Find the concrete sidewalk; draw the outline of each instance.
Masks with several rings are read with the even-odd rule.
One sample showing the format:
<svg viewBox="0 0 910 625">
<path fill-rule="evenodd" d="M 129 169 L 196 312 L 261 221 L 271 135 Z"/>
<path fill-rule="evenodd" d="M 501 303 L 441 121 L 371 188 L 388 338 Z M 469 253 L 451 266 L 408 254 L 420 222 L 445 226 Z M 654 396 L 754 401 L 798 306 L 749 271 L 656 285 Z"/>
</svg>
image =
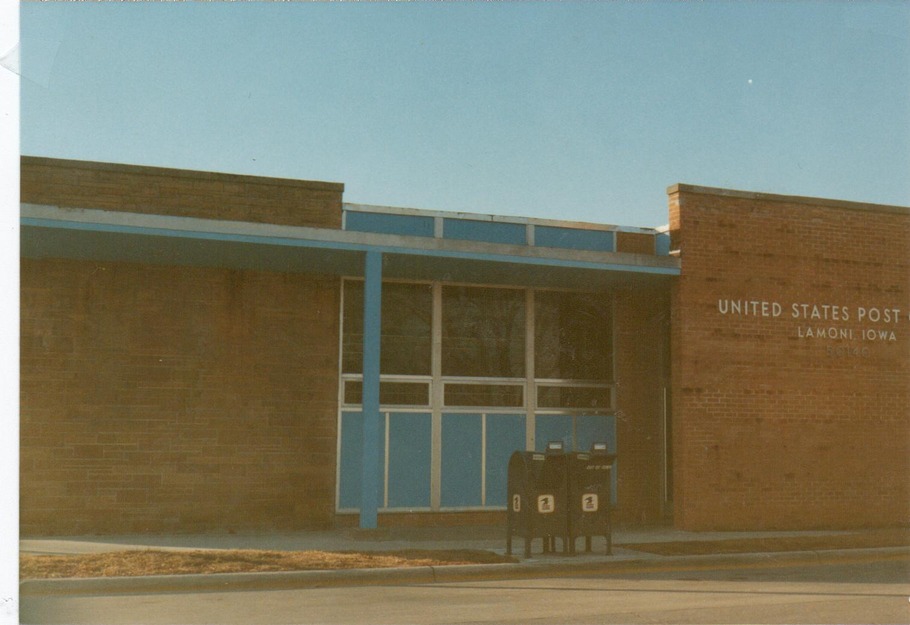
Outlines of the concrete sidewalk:
<svg viewBox="0 0 910 625">
<path fill-rule="evenodd" d="M 101 578 L 24 580 L 20 583 L 20 594 L 36 595 L 104 594 L 308 588 L 351 585 L 420 584 L 477 580 L 531 578 L 685 568 L 726 568 L 740 566 L 772 566 L 904 558 L 910 556 L 909 547 L 687 556 L 663 556 L 632 550 L 623 546 L 637 543 L 706 541 L 747 538 L 769 538 L 799 536 L 832 536 L 857 532 L 686 532 L 669 528 L 637 529 L 620 529 L 613 533 L 613 555 L 605 555 L 605 539 L 594 538 L 591 553 L 583 552 L 583 541 L 578 540 L 578 554 L 541 553 L 541 539 L 534 540 L 531 558 L 523 558 L 524 539 L 513 539 L 513 554 L 520 562 L 513 564 L 423 566 L 389 569 L 364 569 Z M 476 549 L 505 554 L 505 530 L 498 526 L 449 528 L 311 531 L 289 533 L 91 536 L 20 539 L 20 553 L 32 555 L 99 553 L 133 549 L 208 550 L 260 549 L 282 551 L 391 551 L 407 549 L 435 550 Z"/>
</svg>

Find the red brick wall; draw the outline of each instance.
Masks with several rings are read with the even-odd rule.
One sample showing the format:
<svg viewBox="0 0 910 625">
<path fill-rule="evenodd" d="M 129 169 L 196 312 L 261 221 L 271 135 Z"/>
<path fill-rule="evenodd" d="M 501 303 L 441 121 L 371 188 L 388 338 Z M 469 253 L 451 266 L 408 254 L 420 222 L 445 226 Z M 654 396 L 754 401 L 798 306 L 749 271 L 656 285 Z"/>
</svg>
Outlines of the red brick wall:
<svg viewBox="0 0 910 625">
<path fill-rule="evenodd" d="M 724 529 L 820 528 L 891 525 L 910 521 L 910 304 L 910 209 L 731 192 L 680 186 L 669 190 L 672 248 L 680 250 L 682 273 L 673 290 L 672 344 L 675 523 L 691 530 Z M 885 310 L 899 309 L 898 321 L 885 320 Z M 880 311 L 881 319 L 869 319 L 872 308 Z M 867 341 L 866 331 L 878 337 Z"/>
<path fill-rule="evenodd" d="M 655 236 L 652 234 L 618 231 L 617 236 L 616 252 L 652 255 L 655 255 Z"/>
<path fill-rule="evenodd" d="M 321 527 L 331 525 L 334 517 L 339 296 L 337 279 L 214 269 L 162 267 L 107 263 L 22 259 L 21 278 L 21 529 L 23 535 Z"/>
<path fill-rule="evenodd" d="M 651 287 L 638 286 L 617 291 L 615 298 L 615 346 L 617 397 L 617 521 L 631 524 L 648 524 L 660 521 L 664 513 L 663 421 L 664 387 L 668 384 L 666 348 L 669 318 L 667 287 L 663 285 Z"/>
<path fill-rule="evenodd" d="M 341 228 L 343 184 L 315 182 L 158 168 L 33 157 L 21 157 L 21 201 L 26 203 L 178 216 L 267 223 L 281 225 Z"/>
</svg>

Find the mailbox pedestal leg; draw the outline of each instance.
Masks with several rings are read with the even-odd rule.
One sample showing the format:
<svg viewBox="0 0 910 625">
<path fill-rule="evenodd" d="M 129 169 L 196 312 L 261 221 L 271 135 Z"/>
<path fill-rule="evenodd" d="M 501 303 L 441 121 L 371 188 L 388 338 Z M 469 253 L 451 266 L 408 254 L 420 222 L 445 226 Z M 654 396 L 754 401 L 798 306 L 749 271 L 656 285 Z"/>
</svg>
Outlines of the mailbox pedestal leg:
<svg viewBox="0 0 910 625">
<path fill-rule="evenodd" d="M 612 526 L 611 513 L 608 509 L 606 516 L 606 555 L 613 555 L 612 550 Z"/>
</svg>

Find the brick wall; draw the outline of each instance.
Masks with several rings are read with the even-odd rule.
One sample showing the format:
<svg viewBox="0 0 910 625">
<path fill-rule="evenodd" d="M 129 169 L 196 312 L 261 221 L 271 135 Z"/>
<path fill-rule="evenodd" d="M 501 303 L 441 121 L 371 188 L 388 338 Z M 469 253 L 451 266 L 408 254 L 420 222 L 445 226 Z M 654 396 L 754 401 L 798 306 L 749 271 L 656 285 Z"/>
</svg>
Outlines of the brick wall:
<svg viewBox="0 0 910 625">
<path fill-rule="evenodd" d="M 166 215 L 267 223 L 281 225 L 341 228 L 343 184 L 282 179 L 125 165 L 21 156 L 21 201 L 27 203 Z"/>
<path fill-rule="evenodd" d="M 669 382 L 668 377 L 666 347 L 669 318 L 667 290 L 665 286 L 643 287 L 618 289 L 615 299 L 615 350 L 617 397 L 617 492 L 617 521 L 630 524 L 648 524 L 660 521 L 664 514 L 663 418 L 664 388 Z"/>
<path fill-rule="evenodd" d="M 910 209 L 722 191 L 680 185 L 670 189 L 671 247 L 680 250 L 682 273 L 672 292 L 672 336 L 675 523 L 691 530 L 723 529 L 824 528 L 891 525 L 910 522 L 910 290 Z"/>
<path fill-rule="evenodd" d="M 109 263 L 22 259 L 21 278 L 21 529 L 22 535 L 321 527 L 332 525 L 334 512 L 339 296 L 337 279 L 291 274 L 273 274 L 217 269 L 162 267 Z"/>
<path fill-rule="evenodd" d="M 655 237 L 653 234 L 630 232 L 618 231 L 617 233 L 616 252 L 652 255 L 655 255 L 656 251 L 655 244 Z"/>
</svg>

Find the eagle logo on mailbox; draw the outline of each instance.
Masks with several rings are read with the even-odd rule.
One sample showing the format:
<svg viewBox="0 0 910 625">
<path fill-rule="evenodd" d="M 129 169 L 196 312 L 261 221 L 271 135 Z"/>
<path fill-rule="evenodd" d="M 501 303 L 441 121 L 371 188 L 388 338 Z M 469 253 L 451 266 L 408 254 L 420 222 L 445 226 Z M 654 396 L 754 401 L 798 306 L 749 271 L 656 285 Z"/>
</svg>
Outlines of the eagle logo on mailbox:
<svg viewBox="0 0 910 625">
<path fill-rule="evenodd" d="M 543 495 L 539 495 L 537 499 L 537 508 L 539 513 L 544 514 L 555 512 L 555 499 L 554 495 L 548 494 Z"/>
</svg>

